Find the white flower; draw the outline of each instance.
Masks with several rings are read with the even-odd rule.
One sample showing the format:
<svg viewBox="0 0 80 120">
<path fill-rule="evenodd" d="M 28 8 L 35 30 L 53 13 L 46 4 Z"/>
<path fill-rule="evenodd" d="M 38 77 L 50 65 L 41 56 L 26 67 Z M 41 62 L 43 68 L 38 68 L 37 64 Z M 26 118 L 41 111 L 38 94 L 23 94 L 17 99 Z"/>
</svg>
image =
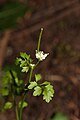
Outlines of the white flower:
<svg viewBox="0 0 80 120">
<path fill-rule="evenodd" d="M 49 54 L 49 53 L 44 54 L 44 52 L 43 51 L 39 51 L 39 53 L 36 49 L 36 58 L 40 60 L 41 61 L 45 59 Z"/>
<path fill-rule="evenodd" d="M 35 66 L 35 64 L 30 64 L 31 68 L 33 69 Z"/>
</svg>

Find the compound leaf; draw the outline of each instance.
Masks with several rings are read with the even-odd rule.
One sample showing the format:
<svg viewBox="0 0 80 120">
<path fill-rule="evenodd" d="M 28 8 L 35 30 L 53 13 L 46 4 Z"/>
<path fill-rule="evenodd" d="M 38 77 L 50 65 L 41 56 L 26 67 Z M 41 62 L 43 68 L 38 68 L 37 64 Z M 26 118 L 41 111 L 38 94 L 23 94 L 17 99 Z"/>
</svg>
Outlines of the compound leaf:
<svg viewBox="0 0 80 120">
<path fill-rule="evenodd" d="M 54 90 L 52 85 L 49 84 L 44 87 L 43 96 L 43 100 L 45 100 L 48 104 L 50 101 L 50 99 L 51 101 L 54 93 Z"/>
</svg>

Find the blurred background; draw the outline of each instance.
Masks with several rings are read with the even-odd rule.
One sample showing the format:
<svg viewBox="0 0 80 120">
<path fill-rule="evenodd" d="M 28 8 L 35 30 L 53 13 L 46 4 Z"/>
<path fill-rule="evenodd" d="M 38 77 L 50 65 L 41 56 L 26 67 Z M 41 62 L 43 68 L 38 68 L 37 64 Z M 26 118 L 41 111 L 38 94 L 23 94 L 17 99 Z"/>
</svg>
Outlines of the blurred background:
<svg viewBox="0 0 80 120">
<path fill-rule="evenodd" d="M 24 120 L 80 120 L 80 0 L 0 0 L 0 74 L 2 74 L 3 67 L 4 68 L 10 67 L 15 67 L 14 62 L 16 57 L 18 57 L 20 52 L 25 52 L 29 54 L 35 59 L 35 50 L 37 47 L 38 38 L 41 26 L 42 28 L 43 26 L 44 30 L 41 43 L 41 50 L 46 51 L 44 52 L 49 52 L 50 54 L 47 59 L 38 66 L 37 71 L 43 75 L 43 80 L 47 80 L 52 82 L 51 83 L 54 85 L 55 93 L 53 100 L 48 104 L 44 101 L 43 102 L 42 97 L 34 97 L 30 93 L 27 99 L 29 104 L 27 108 L 24 111 L 23 116 Z M 12 110 L 7 111 L 9 112 L 1 113 L 0 111 L 0 120 L 15 120 L 15 118 L 14 114 Z M 2 104 L 1 100 L 0 102 L 0 106 Z"/>
</svg>

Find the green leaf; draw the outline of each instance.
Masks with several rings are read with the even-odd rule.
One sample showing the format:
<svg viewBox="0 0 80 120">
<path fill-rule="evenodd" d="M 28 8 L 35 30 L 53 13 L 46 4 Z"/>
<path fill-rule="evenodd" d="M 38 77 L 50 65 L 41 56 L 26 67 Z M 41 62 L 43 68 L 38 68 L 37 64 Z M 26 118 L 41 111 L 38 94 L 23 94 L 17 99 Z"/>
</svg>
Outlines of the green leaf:
<svg viewBox="0 0 80 120">
<path fill-rule="evenodd" d="M 17 76 L 17 72 L 13 70 L 11 71 L 14 78 L 13 77 L 14 82 L 18 85 L 19 80 Z"/>
<path fill-rule="evenodd" d="M 56 115 L 50 120 L 69 120 L 69 118 L 65 115 L 62 113 L 56 113 Z"/>
<path fill-rule="evenodd" d="M 30 82 L 30 86 L 29 84 L 28 89 L 33 89 L 36 85 L 37 87 L 37 83 L 34 81 L 35 82 Z"/>
<path fill-rule="evenodd" d="M 26 60 L 22 60 L 20 64 L 20 67 L 23 67 L 27 65 L 27 64 Z"/>
<path fill-rule="evenodd" d="M 23 80 L 19 80 L 18 82 L 18 86 L 23 85 L 24 81 L 23 83 Z"/>
<path fill-rule="evenodd" d="M 21 88 L 19 87 L 16 88 L 16 93 L 14 94 L 18 95 L 21 95 Z"/>
<path fill-rule="evenodd" d="M 22 70 L 22 72 L 26 72 L 27 73 L 29 69 L 29 67 L 23 67 Z"/>
<path fill-rule="evenodd" d="M 23 17 L 25 13 L 28 9 L 28 7 L 25 7 L 27 6 L 19 2 L 9 2 L 5 4 L 1 7 L 0 8 L 0 30 L 3 30 L 7 28 L 15 28 L 17 25 L 17 19 L 22 17 L 22 15 Z"/>
<path fill-rule="evenodd" d="M 15 79 L 16 84 L 18 84 L 19 81 L 17 77 Z"/>
<path fill-rule="evenodd" d="M 11 102 L 6 102 L 4 106 L 4 108 L 5 110 L 10 109 L 11 109 L 13 105 L 12 104 Z"/>
<path fill-rule="evenodd" d="M 11 71 L 15 79 L 16 77 L 17 79 L 17 75 L 16 71 L 13 70 Z"/>
<path fill-rule="evenodd" d="M 43 83 L 41 84 L 43 85 L 50 85 L 50 82 L 46 81 Z"/>
<path fill-rule="evenodd" d="M 30 64 L 32 63 L 32 58 L 31 60 L 30 55 L 28 55 L 25 53 L 21 52 L 20 54 L 21 58 L 17 58 L 16 61 L 16 63 L 18 66 L 19 64 L 22 69 L 22 72 L 28 72 L 30 65 L 32 68 L 34 64 Z"/>
<path fill-rule="evenodd" d="M 40 96 L 42 91 L 42 88 L 38 86 L 37 85 L 34 89 L 33 96 Z"/>
<path fill-rule="evenodd" d="M 29 57 L 29 61 L 31 64 L 33 60 L 30 58 Z"/>
<path fill-rule="evenodd" d="M 24 108 L 28 106 L 28 103 L 24 101 L 22 104 L 22 101 L 20 101 L 19 104 L 19 108 L 22 108 L 20 107 Z"/>
<path fill-rule="evenodd" d="M 44 87 L 48 90 L 46 91 L 52 91 L 50 92 L 54 93 L 53 86 L 49 84 Z"/>
<path fill-rule="evenodd" d="M 2 79 L 2 84 L 3 86 L 7 86 L 10 82 L 11 78 L 12 79 L 11 75 L 9 71 L 5 72 L 4 71 L 4 75 Z"/>
<path fill-rule="evenodd" d="M 36 82 L 40 80 L 41 80 L 42 76 L 39 74 L 35 74 L 35 78 Z"/>
<path fill-rule="evenodd" d="M 51 101 L 54 93 L 54 90 L 52 85 L 49 84 L 44 87 L 43 96 L 43 100 L 45 100 L 48 104 L 50 101 L 50 99 Z"/>
<path fill-rule="evenodd" d="M 20 55 L 22 58 L 27 59 L 29 60 L 30 56 L 31 55 L 27 55 L 25 52 L 21 52 Z"/>
<path fill-rule="evenodd" d="M 25 53 L 21 52 L 20 55 L 23 59 L 27 59 L 27 62 L 32 63 L 33 60 L 29 57 L 31 56 L 29 55 L 24 52 Z"/>
<path fill-rule="evenodd" d="M 16 62 L 15 60 L 17 66 L 18 65 L 19 65 L 22 60 L 21 58 L 16 58 Z"/>
<path fill-rule="evenodd" d="M 2 96 L 8 96 L 9 94 L 9 90 L 7 88 L 3 88 L 1 91 Z"/>
</svg>

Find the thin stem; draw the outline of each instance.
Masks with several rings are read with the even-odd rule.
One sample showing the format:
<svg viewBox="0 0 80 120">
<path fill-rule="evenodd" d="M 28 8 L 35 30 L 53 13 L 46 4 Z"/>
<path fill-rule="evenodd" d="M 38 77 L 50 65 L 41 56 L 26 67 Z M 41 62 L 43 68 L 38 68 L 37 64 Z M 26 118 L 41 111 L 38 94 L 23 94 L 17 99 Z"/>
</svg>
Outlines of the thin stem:
<svg viewBox="0 0 80 120">
<path fill-rule="evenodd" d="M 38 46 L 37 51 L 39 52 L 41 39 L 43 30 L 43 28 L 41 28 L 41 29 L 38 42 Z"/>
<path fill-rule="evenodd" d="M 23 101 L 21 104 L 22 104 L 20 110 L 20 119 L 18 120 L 22 120 L 22 112 L 23 108 L 22 110 Z"/>
<path fill-rule="evenodd" d="M 31 82 L 32 75 L 33 69 L 30 70 L 29 82 Z"/>
<path fill-rule="evenodd" d="M 22 117 L 23 105 L 26 95 L 26 93 L 25 93 L 21 102 L 20 113 L 20 119 L 18 120 L 22 120 Z"/>
<path fill-rule="evenodd" d="M 16 97 L 14 93 L 15 91 L 14 90 L 14 86 L 11 86 L 12 92 L 13 90 L 12 96 L 14 109 L 16 118 L 16 120 L 19 120 L 18 108 L 17 107 L 16 101 Z"/>
<path fill-rule="evenodd" d="M 19 115 L 17 105 L 15 100 L 15 96 L 13 94 L 12 98 L 13 96 L 14 108 L 16 116 L 16 120 L 19 120 Z"/>
<path fill-rule="evenodd" d="M 15 108 L 16 116 L 16 120 L 19 120 L 19 117 L 17 105 Z"/>
<path fill-rule="evenodd" d="M 39 64 L 40 60 L 38 60 L 35 66 L 35 67 Z"/>
<path fill-rule="evenodd" d="M 21 108 L 20 106 L 19 116 L 19 120 L 22 120 L 22 116 L 23 106 L 22 108 L 26 95 L 26 93 L 25 93 L 21 102 Z M 41 30 L 39 37 L 38 44 L 37 52 L 38 50 L 39 52 L 40 47 L 40 43 L 42 35 L 43 29 L 42 27 Z M 33 69 L 31 68 L 30 70 L 29 83 L 31 82 Z M 36 67 L 38 65 L 40 61 L 39 60 L 36 64 Z M 17 118 L 18 118 L 18 115 L 16 110 L 16 114 Z M 17 119 L 17 120 L 18 120 L 18 119 Z"/>
</svg>

